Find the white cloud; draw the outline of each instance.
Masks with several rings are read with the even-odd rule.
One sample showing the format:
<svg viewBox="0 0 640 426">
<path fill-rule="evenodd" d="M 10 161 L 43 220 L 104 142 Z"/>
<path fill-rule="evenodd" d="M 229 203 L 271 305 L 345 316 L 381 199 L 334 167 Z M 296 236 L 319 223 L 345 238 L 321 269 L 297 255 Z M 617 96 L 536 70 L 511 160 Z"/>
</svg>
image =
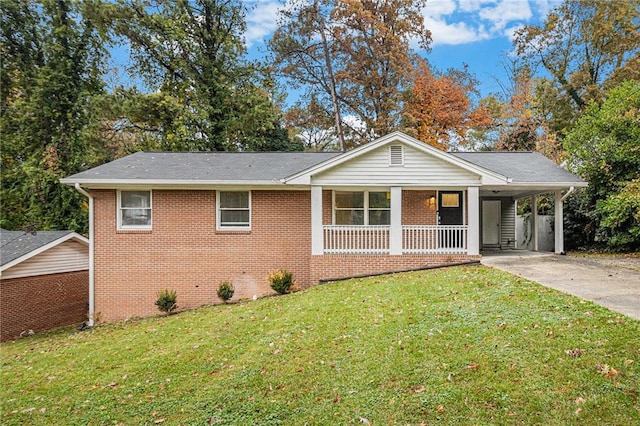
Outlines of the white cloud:
<svg viewBox="0 0 640 426">
<path fill-rule="evenodd" d="M 444 19 L 436 19 L 429 17 L 425 17 L 425 25 L 432 33 L 433 45 L 454 45 L 470 43 L 476 41 L 488 39 L 490 36 L 482 27 L 474 28 L 469 27 L 466 22 L 447 23 Z"/>
<path fill-rule="evenodd" d="M 459 7 L 461 11 L 466 12 L 474 12 L 480 10 L 484 5 L 491 4 L 495 3 L 495 0 L 459 0 Z"/>
<path fill-rule="evenodd" d="M 518 1 L 510 0 L 503 0 L 493 7 L 484 8 L 479 11 L 479 17 L 492 23 L 496 31 L 500 31 L 504 29 L 509 22 L 523 20 L 529 20 L 532 16 L 532 15 L 528 0 L 522 0 Z"/>
<path fill-rule="evenodd" d="M 271 34 L 277 27 L 277 23 L 278 11 L 282 8 L 282 4 L 277 0 L 256 0 L 258 1 L 246 3 L 253 3 L 253 5 L 250 4 L 246 19 L 247 29 L 245 35 L 245 39 L 248 47 L 253 45 L 262 43 L 265 37 Z"/>
<path fill-rule="evenodd" d="M 534 16 L 532 11 L 531 4 L 535 7 L 537 17 L 545 16 L 548 10 L 562 0 L 429 0 L 423 11 L 426 26 L 432 33 L 433 45 L 454 45 L 470 43 L 477 41 L 503 37 L 512 38 L 514 31 L 522 25 L 531 21 Z"/>
<path fill-rule="evenodd" d="M 456 1 L 454 0 L 428 0 L 425 9 L 424 7 L 425 16 L 438 17 L 451 14 L 455 12 L 457 8 Z"/>
</svg>

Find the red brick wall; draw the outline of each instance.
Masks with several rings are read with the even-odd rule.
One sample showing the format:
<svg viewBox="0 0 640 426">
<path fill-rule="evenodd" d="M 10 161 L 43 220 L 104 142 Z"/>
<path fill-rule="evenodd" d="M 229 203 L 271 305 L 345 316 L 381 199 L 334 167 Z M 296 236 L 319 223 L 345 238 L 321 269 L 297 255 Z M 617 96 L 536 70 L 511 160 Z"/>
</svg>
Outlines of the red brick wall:
<svg viewBox="0 0 640 426">
<path fill-rule="evenodd" d="M 230 280 L 235 288 L 234 300 L 272 293 L 266 277 L 269 271 L 282 268 L 292 271 L 297 282 L 302 286 L 308 285 L 310 276 L 308 265 L 311 248 L 310 191 L 252 191 L 252 230 L 240 232 L 216 231 L 215 191 L 182 191 L 153 190 L 153 230 L 140 232 L 116 231 L 116 191 L 94 191 L 96 221 L 95 256 L 96 312 L 100 321 L 111 321 L 159 313 L 154 303 L 158 291 L 165 288 L 176 290 L 179 309 L 220 302 L 215 292 L 222 280 Z"/>
<path fill-rule="evenodd" d="M 15 339 L 24 331 L 31 330 L 37 332 L 79 323 L 86 321 L 89 295 L 88 290 L 88 271 L 64 273 L 0 280 L 0 341 Z"/>
<path fill-rule="evenodd" d="M 311 256 L 311 278 L 314 283 L 324 280 L 338 279 L 362 275 L 408 270 L 438 265 L 463 262 L 474 260 L 479 260 L 482 256 L 453 255 L 353 255 L 348 254 L 344 255 L 327 255 Z"/>
<path fill-rule="evenodd" d="M 320 279 L 339 278 L 354 275 L 411 269 L 429 265 L 468 260 L 468 256 L 450 255 L 439 256 L 425 255 L 400 256 L 378 255 L 366 256 L 352 255 L 311 256 L 311 199 L 309 191 L 252 191 L 252 230 L 240 232 L 216 231 L 215 191 L 181 190 L 153 190 L 153 229 L 149 231 L 116 231 L 116 190 L 94 190 L 95 204 L 95 297 L 97 321 L 108 322 L 160 313 L 154 304 L 158 290 L 166 288 L 177 291 L 179 309 L 221 302 L 215 292 L 223 280 L 230 280 L 235 288 L 234 300 L 273 293 L 266 278 L 269 271 L 282 268 L 292 271 L 299 286 L 304 288 L 316 284 Z M 435 212 L 424 208 L 423 201 L 432 191 L 404 191 L 403 196 L 403 220 L 422 224 L 435 222 Z M 331 223 L 331 191 L 325 190 L 323 194 L 323 223 Z"/>
<path fill-rule="evenodd" d="M 436 217 L 436 207 L 437 201 L 435 200 L 436 192 L 432 190 L 403 190 L 402 197 L 402 221 L 403 225 L 433 225 L 437 224 Z M 432 206 L 429 201 L 430 197 L 434 197 L 434 203 Z"/>
</svg>

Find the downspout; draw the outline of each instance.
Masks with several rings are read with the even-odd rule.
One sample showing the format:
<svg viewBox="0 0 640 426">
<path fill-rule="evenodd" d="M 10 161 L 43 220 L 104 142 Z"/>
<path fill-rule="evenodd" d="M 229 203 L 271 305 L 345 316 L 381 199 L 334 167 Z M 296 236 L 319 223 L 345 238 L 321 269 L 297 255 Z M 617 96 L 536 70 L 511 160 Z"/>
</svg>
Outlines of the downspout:
<svg viewBox="0 0 640 426">
<path fill-rule="evenodd" d="M 560 200 L 561 202 L 565 202 L 564 201 L 571 193 L 575 191 L 575 187 L 573 186 L 571 186 L 567 192 Z"/>
<path fill-rule="evenodd" d="M 75 189 L 80 193 L 88 198 L 89 206 L 89 305 L 88 326 L 93 328 L 94 324 L 95 303 L 94 284 L 94 199 L 86 190 L 81 187 L 79 183 L 75 183 Z"/>
</svg>

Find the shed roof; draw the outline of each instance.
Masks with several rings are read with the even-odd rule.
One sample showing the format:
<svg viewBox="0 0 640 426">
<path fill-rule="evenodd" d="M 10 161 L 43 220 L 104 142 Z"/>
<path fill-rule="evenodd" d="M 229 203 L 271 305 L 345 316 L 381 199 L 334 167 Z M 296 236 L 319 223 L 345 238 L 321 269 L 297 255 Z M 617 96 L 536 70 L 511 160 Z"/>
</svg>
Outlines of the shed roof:
<svg viewBox="0 0 640 426">
<path fill-rule="evenodd" d="M 490 151 L 486 152 L 456 152 L 452 154 L 459 158 L 512 179 L 513 184 L 524 183 L 574 183 L 579 184 L 584 182 L 581 178 L 566 170 L 538 152 L 518 152 L 496 151 Z"/>
<path fill-rule="evenodd" d="M 3 266 L 15 260 L 70 234 L 74 234 L 74 231 L 39 231 L 32 233 L 21 231 L 11 231 L 0 229 L 1 250 L 0 253 L 0 265 Z"/>
</svg>

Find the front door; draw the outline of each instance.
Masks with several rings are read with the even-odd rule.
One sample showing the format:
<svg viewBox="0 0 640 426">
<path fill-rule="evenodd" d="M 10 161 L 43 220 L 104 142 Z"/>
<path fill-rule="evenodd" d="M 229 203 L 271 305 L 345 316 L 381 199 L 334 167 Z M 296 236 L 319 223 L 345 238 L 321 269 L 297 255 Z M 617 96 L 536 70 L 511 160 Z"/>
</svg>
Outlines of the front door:
<svg viewBox="0 0 640 426">
<path fill-rule="evenodd" d="M 440 225 L 463 225 L 463 214 L 462 191 L 442 191 L 438 193 L 438 204 L 439 208 L 438 215 Z"/>
<path fill-rule="evenodd" d="M 501 200 L 482 200 L 482 243 L 483 247 L 487 247 L 492 246 L 496 247 L 500 245 L 500 239 L 501 231 L 500 233 L 501 217 Z"/>
<path fill-rule="evenodd" d="M 442 191 L 438 193 L 438 225 L 463 225 L 463 199 L 461 191 Z M 465 246 L 464 233 L 461 229 L 439 229 L 438 238 L 438 245 L 442 248 L 461 248 Z"/>
</svg>

